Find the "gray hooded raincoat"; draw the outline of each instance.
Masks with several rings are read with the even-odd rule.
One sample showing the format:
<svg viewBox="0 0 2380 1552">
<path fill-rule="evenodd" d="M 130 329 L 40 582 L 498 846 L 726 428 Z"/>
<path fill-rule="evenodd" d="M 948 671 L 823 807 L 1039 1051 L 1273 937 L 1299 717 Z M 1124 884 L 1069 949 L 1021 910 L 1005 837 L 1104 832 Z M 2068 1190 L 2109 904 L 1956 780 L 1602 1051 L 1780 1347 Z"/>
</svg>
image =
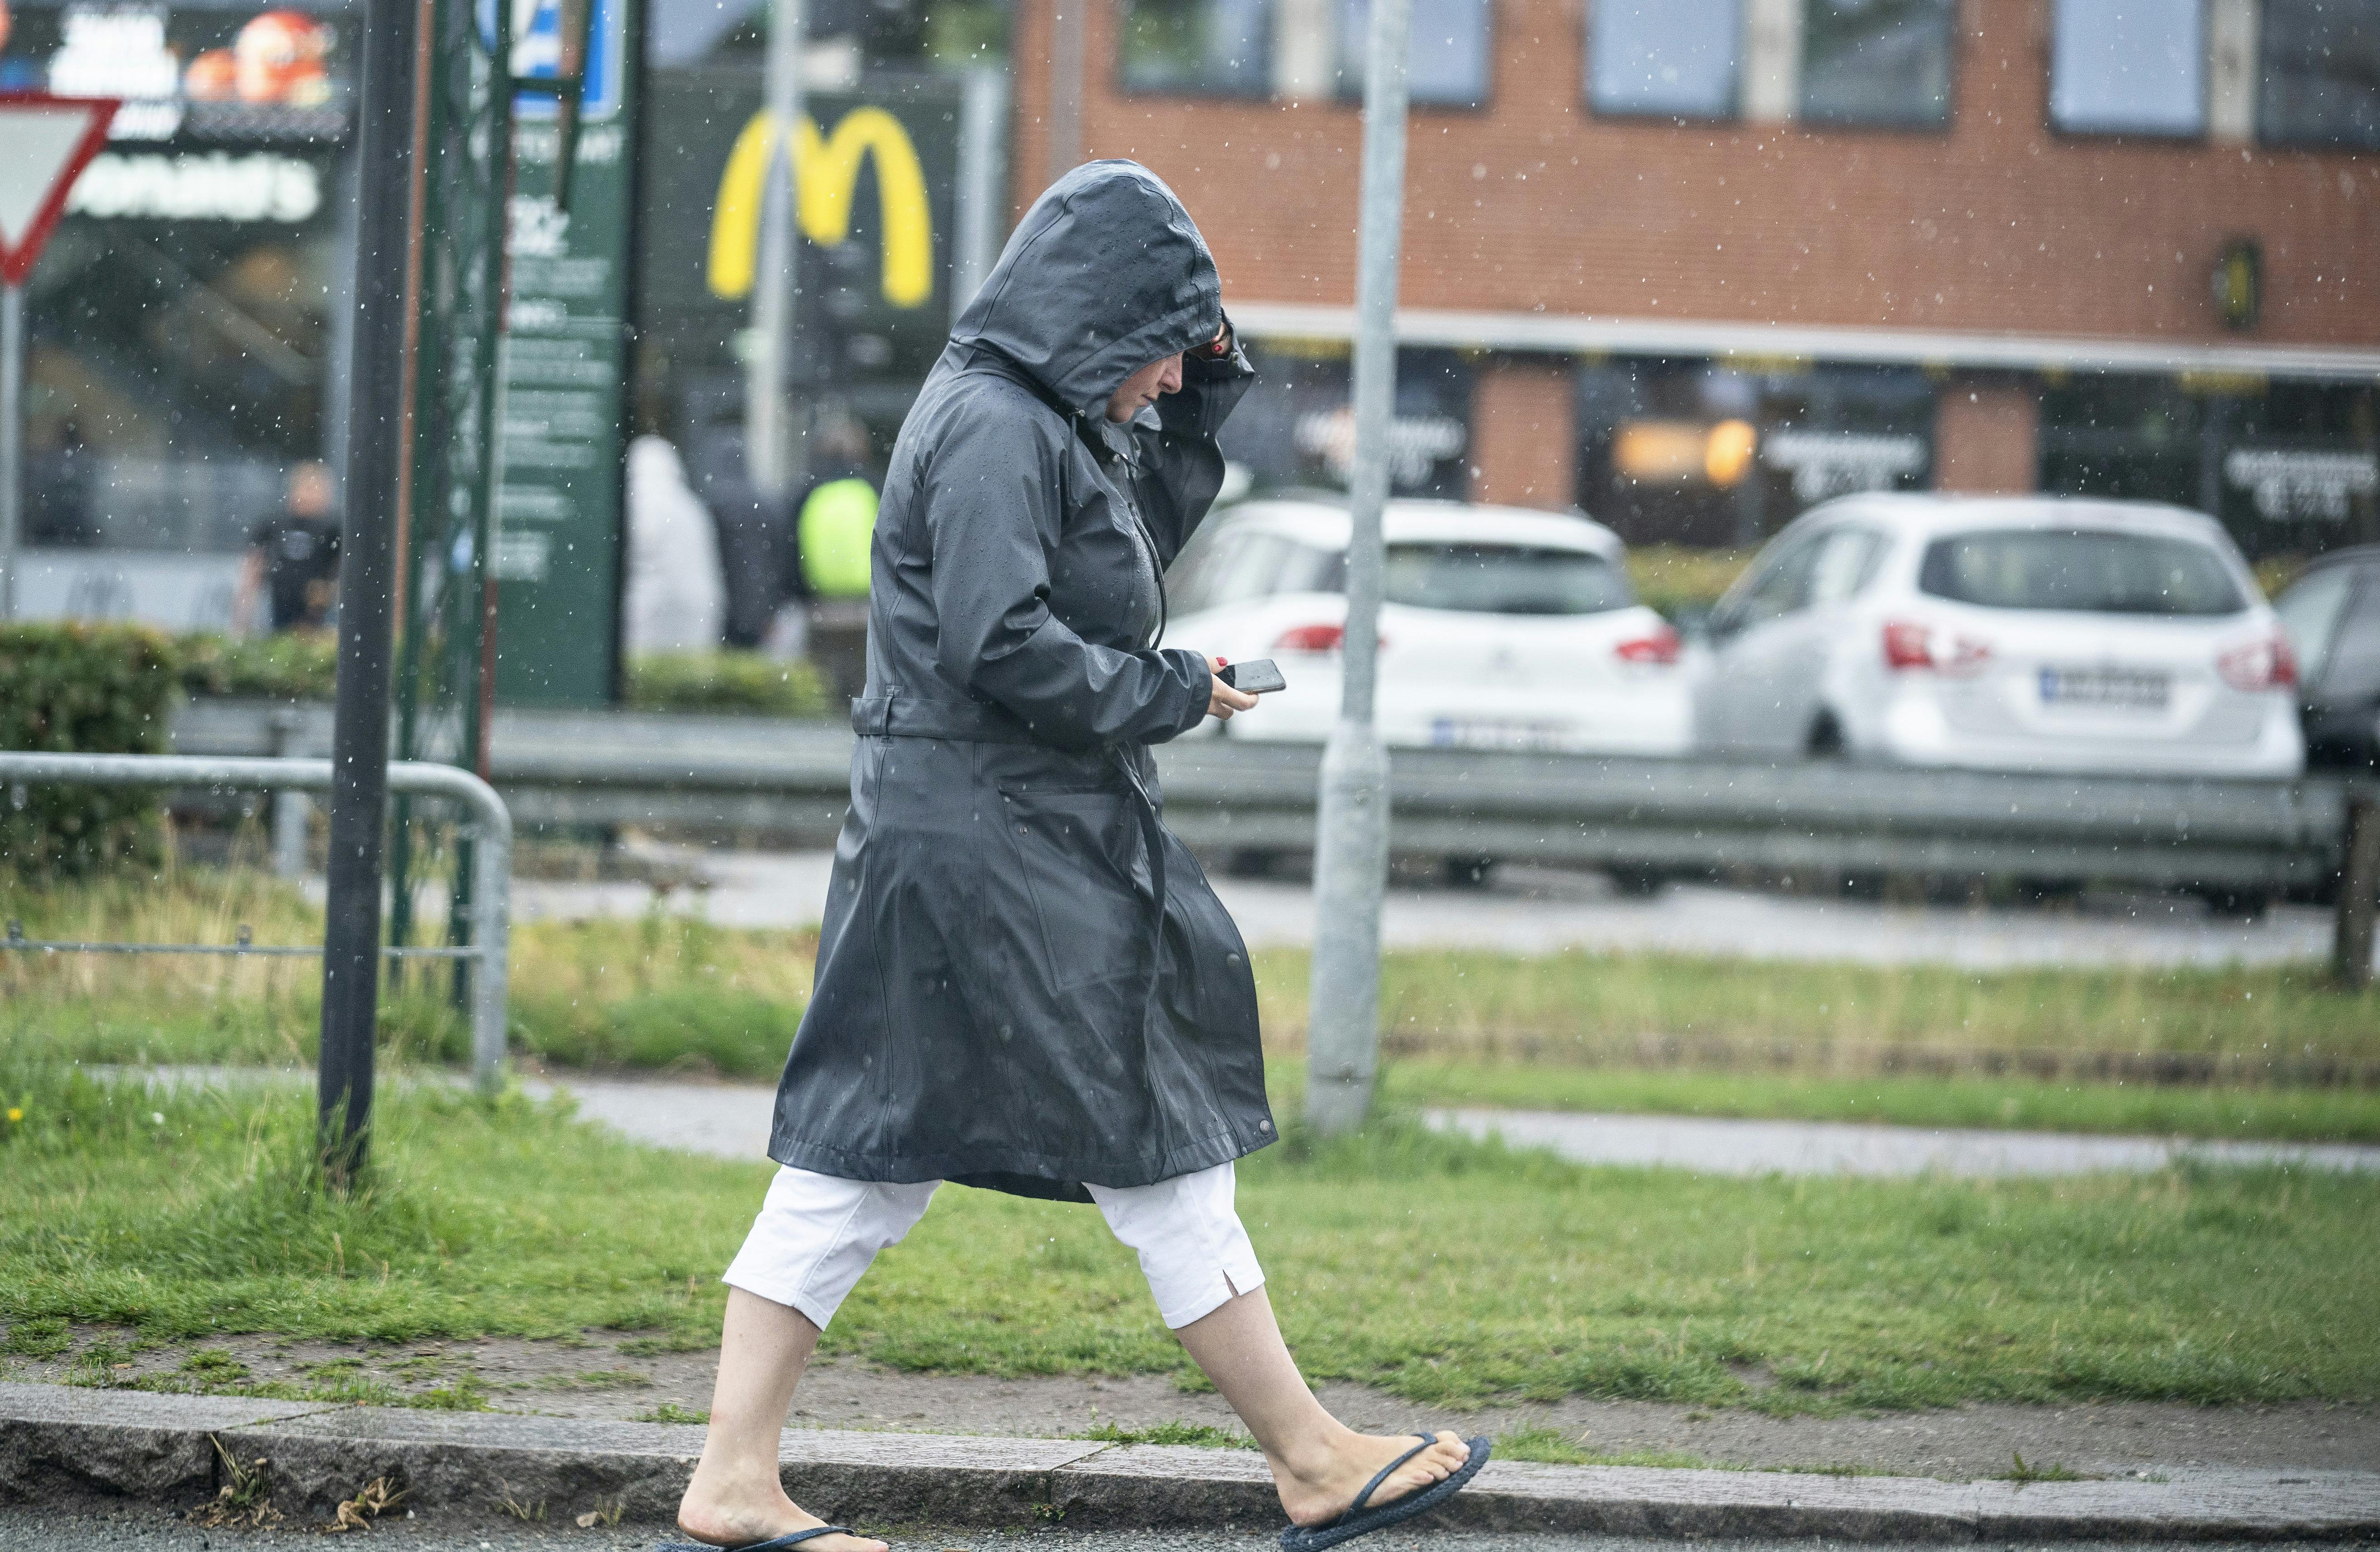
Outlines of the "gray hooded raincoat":
<svg viewBox="0 0 2380 1552">
<path fill-rule="evenodd" d="M 1082 1183 L 1137 1186 L 1226 1162 L 1273 1141 L 1246 950 L 1195 861 L 1164 828 L 1149 746 L 1196 726 L 1209 703 L 1209 669 L 1194 652 L 1151 649 L 1162 622 L 1161 573 L 1207 513 L 1223 473 L 1214 434 L 1254 375 L 1243 357 L 1184 360 L 1184 386 L 1123 427 L 1104 421 L 1105 403 L 1126 376 L 1156 358 L 1208 343 L 1222 324 L 1219 274 L 1200 235 L 1171 190 L 1138 164 L 1113 160 L 1079 166 L 1040 196 L 958 323 L 897 439 L 874 535 L 867 685 L 855 708 L 852 806 L 838 842 L 813 993 L 781 1081 L 770 1152 L 779 1162 L 844 1178 L 901 1182 L 943 1179 L 1056 1199 L 1088 1200 Z"/>
</svg>

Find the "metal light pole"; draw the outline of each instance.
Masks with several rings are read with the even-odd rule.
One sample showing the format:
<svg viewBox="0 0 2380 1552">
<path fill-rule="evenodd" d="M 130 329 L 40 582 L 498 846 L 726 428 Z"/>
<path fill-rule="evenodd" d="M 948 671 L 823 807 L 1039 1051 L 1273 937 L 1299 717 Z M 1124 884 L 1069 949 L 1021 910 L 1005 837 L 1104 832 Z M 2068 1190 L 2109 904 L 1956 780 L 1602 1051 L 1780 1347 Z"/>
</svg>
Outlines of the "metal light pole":
<svg viewBox="0 0 2380 1552">
<path fill-rule="evenodd" d="M 1355 436 L 1347 574 L 1342 709 L 1321 762 L 1316 875 L 1317 924 L 1310 1000 L 1307 1119 L 1325 1134 L 1358 1127 L 1369 1108 L 1377 1061 L 1380 922 L 1388 854 L 1388 756 L 1374 721 L 1378 618 L 1385 570 L 1381 519 L 1390 487 L 1389 446 L 1395 382 L 1394 310 L 1397 293 L 1405 153 L 1410 0 L 1372 0 L 1364 110 L 1365 127 L 1353 393 Z"/>
<path fill-rule="evenodd" d="M 348 1184 L 364 1166 L 372 1095 L 388 758 L 392 630 L 395 573 L 394 546 L 406 339 L 408 202 L 404 198 L 366 198 L 359 213 L 350 418 L 340 576 L 339 627 L 319 1076 L 319 1144 L 326 1180 L 336 1188 Z M 408 181 L 416 7 L 414 0 L 369 0 L 364 25 L 358 164 L 366 189 L 403 189 Z"/>
<path fill-rule="evenodd" d="M 765 104 L 772 127 L 771 148 L 763 184 L 750 357 L 747 363 L 746 436 L 747 475 L 755 489 L 765 494 L 782 498 L 795 486 L 801 463 L 786 387 L 797 315 L 797 143 L 804 105 L 800 67 L 806 23 L 803 0 L 771 0 L 764 78 Z"/>
<path fill-rule="evenodd" d="M 23 481 L 22 455 L 22 391 L 25 346 L 24 327 L 24 287 L 19 284 L 0 285 L 0 623 L 14 619 L 17 574 L 20 564 Z"/>
</svg>

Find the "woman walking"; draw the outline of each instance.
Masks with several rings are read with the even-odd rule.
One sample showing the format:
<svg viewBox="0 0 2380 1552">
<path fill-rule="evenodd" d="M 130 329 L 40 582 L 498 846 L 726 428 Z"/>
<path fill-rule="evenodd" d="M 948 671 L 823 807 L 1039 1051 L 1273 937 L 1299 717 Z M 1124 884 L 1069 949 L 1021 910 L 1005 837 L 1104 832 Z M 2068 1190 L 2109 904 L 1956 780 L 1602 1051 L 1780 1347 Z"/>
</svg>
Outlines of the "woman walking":
<svg viewBox="0 0 2380 1552">
<path fill-rule="evenodd" d="M 1234 1203 L 1233 1160 L 1273 1140 L 1246 950 L 1192 857 L 1164 828 L 1149 746 L 1255 705 L 1195 652 L 1152 649 L 1163 627 L 1162 572 L 1206 514 L 1222 480 L 1215 433 L 1254 376 L 1225 322 L 1212 256 L 1172 191 L 1140 165 L 1115 160 L 1079 166 L 1040 196 L 958 323 L 907 418 L 892 458 L 874 540 L 866 691 L 856 702 L 852 805 L 837 845 L 814 990 L 781 1080 L 770 1153 L 783 1167 L 734 1265 L 710 1433 L 678 1516 L 683 1531 L 710 1546 L 882 1552 L 883 1544 L 819 1522 L 784 1494 L 778 1445 L 795 1386 L 822 1330 L 878 1251 L 903 1239 L 942 1181 L 1099 1206 L 1118 1239 L 1136 1251 L 1162 1318 L 1247 1425 L 1271 1465 L 1296 1549 L 1328 1546 L 1417 1512 L 1453 1492 L 1486 1461 L 1486 1440 L 1356 1435 L 1321 1410 L 1285 1350 Z"/>
</svg>

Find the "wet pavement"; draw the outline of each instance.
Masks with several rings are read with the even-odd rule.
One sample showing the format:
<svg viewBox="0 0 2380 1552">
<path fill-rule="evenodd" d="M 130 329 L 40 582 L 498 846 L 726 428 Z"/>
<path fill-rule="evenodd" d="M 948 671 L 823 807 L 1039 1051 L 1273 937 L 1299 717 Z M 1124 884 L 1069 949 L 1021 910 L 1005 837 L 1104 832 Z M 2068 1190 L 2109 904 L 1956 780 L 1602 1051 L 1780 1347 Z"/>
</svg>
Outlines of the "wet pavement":
<svg viewBox="0 0 2380 1552">
<path fill-rule="evenodd" d="M 2160 1138 L 1937 1129 L 1859 1124 L 1476 1109 L 1426 1111 L 1430 1122 L 1481 1136 L 1498 1133 L 1512 1145 L 1549 1148 L 1565 1158 L 1586 1163 L 1670 1167 L 1707 1173 L 1904 1176 L 1934 1171 L 1970 1179 L 2160 1170 L 2184 1158 L 2221 1164 L 2287 1164 L 2325 1169 L 2380 1170 L 2380 1146 L 2177 1141 Z M 775 1090 L 765 1086 L 572 1076 L 564 1080 L 527 1079 L 525 1086 L 540 1097 L 565 1088 L 577 1097 L 580 1113 L 647 1143 L 722 1157 L 754 1158 L 765 1156 Z"/>
</svg>

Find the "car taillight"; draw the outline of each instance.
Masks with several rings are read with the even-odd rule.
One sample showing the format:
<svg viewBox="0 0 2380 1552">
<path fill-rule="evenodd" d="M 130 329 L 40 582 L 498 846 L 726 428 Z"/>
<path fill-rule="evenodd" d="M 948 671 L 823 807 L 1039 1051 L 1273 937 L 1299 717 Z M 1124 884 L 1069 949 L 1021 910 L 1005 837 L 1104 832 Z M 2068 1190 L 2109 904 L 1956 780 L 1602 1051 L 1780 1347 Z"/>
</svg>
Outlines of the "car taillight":
<svg viewBox="0 0 2380 1552">
<path fill-rule="evenodd" d="M 2221 653 L 2216 660 L 2217 670 L 2224 681 L 2233 688 L 2246 692 L 2289 689 L 2297 683 L 2297 667 L 2292 650 L 2286 637 L 2277 633 Z"/>
<path fill-rule="evenodd" d="M 1664 624 L 1646 636 L 1620 642 L 1614 649 L 1615 655 L 1622 661 L 1634 663 L 1673 665 L 1680 661 L 1682 644 L 1681 636 L 1675 629 Z"/>
<path fill-rule="evenodd" d="M 1916 621 L 1888 621 L 1882 629 L 1882 649 L 1887 666 L 1893 671 L 1926 670 L 1955 674 L 1979 673 L 1993 654 L 1990 643 L 1978 638 L 1952 634 Z"/>
<path fill-rule="evenodd" d="M 1344 635 L 1343 625 L 1333 624 L 1316 624 L 1293 627 L 1281 633 L 1272 644 L 1272 650 L 1312 653 L 1327 653 L 1340 651 Z"/>
</svg>

